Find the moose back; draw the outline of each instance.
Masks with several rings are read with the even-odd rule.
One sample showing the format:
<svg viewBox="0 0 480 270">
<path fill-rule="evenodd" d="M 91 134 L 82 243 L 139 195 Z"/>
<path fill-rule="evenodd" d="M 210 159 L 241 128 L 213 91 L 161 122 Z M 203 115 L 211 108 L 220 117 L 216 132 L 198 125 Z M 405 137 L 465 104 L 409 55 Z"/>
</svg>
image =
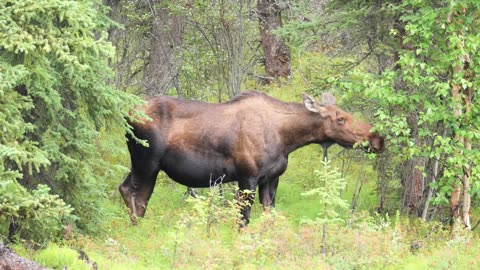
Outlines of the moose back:
<svg viewBox="0 0 480 270">
<path fill-rule="evenodd" d="M 336 143 L 344 147 L 351 148 L 354 144 L 367 141 L 370 149 L 376 152 L 382 151 L 384 147 L 384 139 L 376 133 L 370 133 L 371 125 L 357 120 L 336 106 L 335 97 L 325 92 L 322 103 L 318 102 L 309 95 L 303 94 L 303 103 L 286 103 L 257 91 L 244 92 L 225 103 L 215 104 L 184 100 L 166 96 L 153 97 L 141 108 L 152 120 L 138 119 L 130 122 L 134 136 L 148 142 L 149 147 L 144 146 L 127 134 L 127 143 L 131 158 L 131 171 L 119 188 L 121 194 L 129 210 L 133 222 L 137 216 L 143 217 L 149 200 L 153 191 L 158 173 L 161 169 L 174 181 L 190 187 L 210 187 L 212 181 L 219 179 L 223 182 L 238 181 L 240 193 L 247 190 L 245 199 L 252 203 L 257 186 L 261 204 L 265 207 L 274 206 L 279 177 L 287 168 L 288 156 L 291 152 L 303 146 L 314 143 L 325 145 Z M 245 206 L 242 211 L 244 225 L 248 224 L 250 215 L 250 206 Z"/>
</svg>

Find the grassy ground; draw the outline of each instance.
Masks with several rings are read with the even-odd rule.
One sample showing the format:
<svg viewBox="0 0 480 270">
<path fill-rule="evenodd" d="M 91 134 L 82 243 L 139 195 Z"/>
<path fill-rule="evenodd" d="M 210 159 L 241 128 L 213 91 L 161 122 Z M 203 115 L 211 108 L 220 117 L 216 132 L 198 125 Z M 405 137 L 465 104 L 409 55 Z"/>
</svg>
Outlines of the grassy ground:
<svg viewBox="0 0 480 270">
<path fill-rule="evenodd" d="M 326 254 L 322 252 L 322 226 L 317 224 L 304 224 L 297 221 L 302 217 L 315 215 L 315 203 L 298 195 L 299 188 L 288 182 L 282 184 L 278 209 L 266 214 L 256 205 L 252 214 L 252 222 L 248 228 L 239 231 L 235 223 L 236 208 L 224 206 L 224 202 L 218 201 L 212 212 L 198 210 L 194 205 L 199 204 L 208 209 L 210 197 L 193 201 L 183 199 L 184 188 L 170 184 L 160 187 L 153 197 L 146 217 L 136 226 L 131 226 L 125 210 L 119 201 L 113 201 L 110 207 L 112 213 L 104 225 L 104 233 L 86 236 L 78 235 L 73 239 L 37 252 L 24 250 L 20 245 L 15 250 L 51 268 L 62 269 L 66 264 L 71 269 L 91 269 L 84 261 L 77 259 L 78 253 L 70 248 L 82 249 L 101 269 L 480 269 L 480 246 L 477 235 L 461 234 L 456 239 L 451 239 L 448 232 L 439 224 L 414 221 L 398 217 L 380 218 L 361 211 L 346 217 L 346 224 L 334 224 L 327 226 Z M 160 192 L 160 188 L 167 192 Z"/>
</svg>

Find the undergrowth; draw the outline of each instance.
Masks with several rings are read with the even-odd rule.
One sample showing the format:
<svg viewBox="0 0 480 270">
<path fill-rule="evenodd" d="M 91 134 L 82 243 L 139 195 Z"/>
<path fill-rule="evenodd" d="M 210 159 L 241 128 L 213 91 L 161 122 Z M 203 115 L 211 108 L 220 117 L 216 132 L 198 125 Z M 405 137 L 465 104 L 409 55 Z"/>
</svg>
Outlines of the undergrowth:
<svg viewBox="0 0 480 270">
<path fill-rule="evenodd" d="M 74 239 L 66 241 L 59 246 L 52 245 L 41 251 L 23 254 L 53 269 L 62 269 L 65 265 L 72 269 L 91 269 L 85 261 L 78 259 L 78 251 L 69 248 L 73 248 L 83 251 L 102 269 L 480 269 L 480 248 L 478 237 L 472 233 L 462 234 L 451 240 L 448 230 L 442 225 L 434 222 L 429 223 L 403 217 L 372 215 L 365 211 L 360 211 L 347 215 L 343 224 L 327 224 L 326 252 L 322 254 L 322 225 L 313 223 L 302 224 L 289 219 L 283 211 L 271 210 L 264 212 L 257 205 L 252 214 L 252 221 L 248 227 L 239 230 L 237 222 L 239 208 L 230 200 L 226 201 L 216 190 L 212 190 L 196 199 L 183 199 L 185 188 L 173 185 L 165 197 L 153 195 L 148 215 L 135 226 L 130 225 L 127 214 L 112 219 L 106 234 L 94 236 L 77 235 Z M 111 207 L 123 208 L 119 202 Z"/>
</svg>

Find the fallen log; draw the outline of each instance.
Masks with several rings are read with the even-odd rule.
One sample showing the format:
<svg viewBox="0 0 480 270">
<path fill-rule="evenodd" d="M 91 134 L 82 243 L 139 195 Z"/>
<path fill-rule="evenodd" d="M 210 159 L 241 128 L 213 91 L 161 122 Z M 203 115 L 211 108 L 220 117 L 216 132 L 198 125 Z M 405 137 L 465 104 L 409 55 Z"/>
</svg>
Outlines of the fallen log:
<svg viewBox="0 0 480 270">
<path fill-rule="evenodd" d="M 0 269 L 5 270 L 43 270 L 48 268 L 43 267 L 37 263 L 30 260 L 24 258 L 16 254 L 8 247 L 0 242 Z"/>
</svg>

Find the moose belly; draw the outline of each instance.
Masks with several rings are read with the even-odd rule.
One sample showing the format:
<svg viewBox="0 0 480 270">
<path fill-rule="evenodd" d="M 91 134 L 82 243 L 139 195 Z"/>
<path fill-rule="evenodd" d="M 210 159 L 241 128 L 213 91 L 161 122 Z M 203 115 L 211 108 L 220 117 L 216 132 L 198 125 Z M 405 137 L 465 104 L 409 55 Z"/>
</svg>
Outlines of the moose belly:
<svg viewBox="0 0 480 270">
<path fill-rule="evenodd" d="M 171 179 L 181 184 L 191 187 L 207 187 L 222 183 L 234 181 L 233 174 L 234 170 L 233 163 L 227 159 L 221 158 L 217 156 L 210 155 L 200 155 L 196 153 L 192 153 L 188 154 L 184 153 L 169 153 L 162 159 L 161 168 Z"/>
</svg>

